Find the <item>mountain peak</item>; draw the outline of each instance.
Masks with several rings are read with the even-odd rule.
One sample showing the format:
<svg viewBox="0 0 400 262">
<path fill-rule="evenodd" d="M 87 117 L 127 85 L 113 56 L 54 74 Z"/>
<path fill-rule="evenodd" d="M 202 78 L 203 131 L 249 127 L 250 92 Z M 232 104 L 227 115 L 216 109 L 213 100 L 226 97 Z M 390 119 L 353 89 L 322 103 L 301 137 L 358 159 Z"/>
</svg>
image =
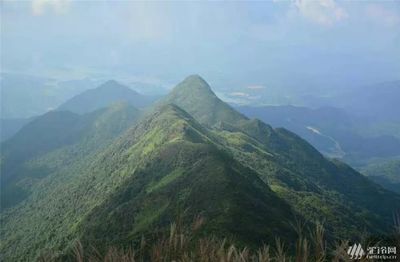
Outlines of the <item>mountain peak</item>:
<svg viewBox="0 0 400 262">
<path fill-rule="evenodd" d="M 207 82 L 199 75 L 197 74 L 192 74 L 194 75 L 189 75 L 189 76 L 185 78 L 183 82 L 189 82 L 193 84 L 193 83 L 197 83 L 203 85 L 203 86 L 207 86 L 209 89 L 209 86 Z"/>
<path fill-rule="evenodd" d="M 127 102 L 131 104 L 137 108 L 142 108 L 147 106 L 154 100 L 150 97 L 147 97 L 140 94 L 126 86 L 114 80 L 108 80 L 96 88 L 87 90 L 73 97 L 67 101 L 58 108 L 60 110 L 66 110 L 80 114 L 92 112 L 98 109 L 107 107 L 113 103 L 123 101 Z"/>
<path fill-rule="evenodd" d="M 175 104 L 193 116 L 199 122 L 208 126 L 212 126 L 220 121 L 224 121 L 228 123 L 234 123 L 242 119 L 245 119 L 245 117 L 233 109 L 227 104 L 220 100 L 211 89 L 207 82 L 203 78 L 198 75 L 190 75 L 177 85 L 168 96 L 164 99 L 163 103 L 171 103 Z"/>
<path fill-rule="evenodd" d="M 122 89 L 127 89 L 131 90 L 130 88 L 113 79 L 112 79 L 105 82 L 98 87 L 98 89 L 117 89 L 115 88 Z M 132 90 L 135 94 L 137 92 L 133 90 Z"/>
<path fill-rule="evenodd" d="M 104 85 L 119 85 L 121 84 L 117 81 L 113 79 L 109 79 L 111 80 L 107 80 L 107 81 L 102 84 Z"/>
<path fill-rule="evenodd" d="M 172 93 L 181 92 L 205 92 L 210 95 L 215 96 L 215 95 L 212 91 L 210 86 L 209 85 L 201 76 L 197 75 L 191 75 L 187 77 L 173 89 Z"/>
</svg>

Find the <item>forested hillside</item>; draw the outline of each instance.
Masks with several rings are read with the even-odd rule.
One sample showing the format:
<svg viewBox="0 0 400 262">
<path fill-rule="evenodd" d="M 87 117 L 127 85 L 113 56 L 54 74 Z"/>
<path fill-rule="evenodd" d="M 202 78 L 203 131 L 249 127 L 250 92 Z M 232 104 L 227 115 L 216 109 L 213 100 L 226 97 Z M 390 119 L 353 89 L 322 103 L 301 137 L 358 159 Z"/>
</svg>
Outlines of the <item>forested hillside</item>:
<svg viewBox="0 0 400 262">
<path fill-rule="evenodd" d="M 363 231 L 372 236 L 392 233 L 392 213 L 400 208 L 400 196 L 384 189 L 343 163 L 329 160 L 299 136 L 284 129 L 275 129 L 259 120 L 247 118 L 216 97 L 211 88 L 201 77 L 194 75 L 187 78 L 173 89 L 169 95 L 146 112 L 141 112 L 127 104 L 119 103 L 104 109 L 81 115 L 60 111 L 47 113 L 28 124 L 15 136 L 3 144 L 1 170 L 3 207 L 1 217 L 1 252 L 5 260 L 31 260 L 50 250 L 60 258 L 64 258 L 79 239 L 84 246 L 94 246 L 101 251 L 113 246 L 125 247 L 140 243 L 142 237 L 149 240 L 168 231 L 170 223 L 178 219 L 183 227 L 190 227 L 194 217 L 201 216 L 206 221 L 194 237 L 215 236 L 218 240 L 227 237 L 237 245 L 257 248 L 265 243 L 274 243 L 276 235 L 288 243 L 297 236 L 293 224 L 297 221 L 311 226 L 318 221 L 324 222 L 329 241 L 358 238 Z"/>
</svg>

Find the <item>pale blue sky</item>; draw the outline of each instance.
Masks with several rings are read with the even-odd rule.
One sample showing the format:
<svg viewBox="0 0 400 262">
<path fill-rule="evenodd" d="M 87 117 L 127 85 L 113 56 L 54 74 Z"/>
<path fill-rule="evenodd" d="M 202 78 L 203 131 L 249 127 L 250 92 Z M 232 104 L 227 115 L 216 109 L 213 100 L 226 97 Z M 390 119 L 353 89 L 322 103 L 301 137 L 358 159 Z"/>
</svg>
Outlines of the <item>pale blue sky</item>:
<svg viewBox="0 0 400 262">
<path fill-rule="evenodd" d="M 299 92 L 330 92 L 335 89 L 400 79 L 400 1 L 337 1 L 331 0 L 309 1 L 227 2 L 161 2 L 36 0 L 31 2 L 13 1 L 1 1 L 2 70 L 51 76 L 75 77 L 95 75 L 119 79 L 130 78 L 136 80 L 159 83 L 167 86 L 192 73 L 199 73 L 223 93 L 238 97 L 243 96 L 258 99 L 257 91 L 263 94 L 263 90 L 295 90 Z"/>
</svg>

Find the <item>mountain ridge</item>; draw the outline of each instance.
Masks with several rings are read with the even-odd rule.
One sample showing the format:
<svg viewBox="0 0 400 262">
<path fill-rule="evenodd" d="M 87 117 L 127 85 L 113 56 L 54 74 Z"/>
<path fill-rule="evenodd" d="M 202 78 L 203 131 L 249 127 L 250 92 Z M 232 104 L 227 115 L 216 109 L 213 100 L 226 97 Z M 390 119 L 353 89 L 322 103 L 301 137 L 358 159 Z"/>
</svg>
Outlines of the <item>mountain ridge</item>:
<svg viewBox="0 0 400 262">
<path fill-rule="evenodd" d="M 61 256 L 69 252 L 75 240 L 79 239 L 86 245 L 94 244 L 102 249 L 110 245 L 127 246 L 140 240 L 141 235 L 149 237 L 165 231 L 169 224 L 181 215 L 184 226 L 190 226 L 194 216 L 201 215 L 205 218 L 204 228 L 198 236 L 228 237 L 238 243 L 255 247 L 265 242 L 272 243 L 277 235 L 286 240 L 294 239 L 295 233 L 290 224 L 297 218 L 309 224 L 325 221 L 326 232 L 331 240 L 357 239 L 365 230 L 374 236 L 390 232 L 393 212 L 400 208 L 400 196 L 383 189 L 343 163 L 326 158 L 308 143 L 295 134 L 284 129 L 275 129 L 257 119 L 248 119 L 217 98 L 207 83 L 197 76 L 191 76 L 182 82 L 165 98 L 144 115 L 119 114 L 119 103 L 105 112 L 116 112 L 110 115 L 100 114 L 92 123 L 99 123 L 98 136 L 81 136 L 73 147 L 61 147 L 42 156 L 20 163 L 35 168 L 26 170 L 30 175 L 36 169 L 40 176 L 32 178 L 18 173 L 16 186 L 28 185 L 30 190 L 25 198 L 2 212 L 1 221 L 2 225 L 0 250 L 9 259 L 37 258 L 43 249 L 57 250 Z M 51 169 L 43 174 L 40 170 Z M 111 127 L 110 132 L 104 126 Z"/>
<path fill-rule="evenodd" d="M 49 238 L 55 238 L 47 247 L 53 249 L 67 251 L 63 243 L 70 243 L 68 239 L 80 238 L 85 244 L 108 245 L 117 243 L 122 244 L 138 238 L 143 234 L 152 232 L 156 228 L 165 229 L 182 210 L 189 209 L 184 215 L 185 224 L 190 222 L 194 215 L 202 214 L 207 220 L 204 231 L 222 237 L 230 236 L 240 242 L 255 245 L 264 239 L 274 240 L 272 236 L 281 232 L 281 238 L 288 239 L 295 234 L 287 220 L 293 216 L 290 207 L 273 193 L 254 172 L 240 164 L 214 143 L 212 135 L 184 111 L 175 105 L 167 105 L 160 108 L 149 117 L 129 129 L 101 152 L 95 154 L 89 164 L 85 158 L 78 160 L 78 170 L 68 168 L 52 174 L 42 179 L 35 187 L 43 190 L 34 190 L 28 200 L 16 209 L 3 213 L 1 222 L 8 228 L 14 228 L 16 223 L 20 224 L 17 231 L 2 230 L 2 236 L 6 236 L 6 241 L 2 241 L 2 253 L 11 246 L 18 247 L 14 255 L 7 253 L 11 257 L 16 258 L 23 250 L 30 257 L 35 257 L 35 250 L 29 243 L 29 238 L 22 238 L 21 234 L 35 234 L 39 242 Z M 63 216 L 57 216 L 59 208 L 71 211 Z M 31 219 L 36 220 L 36 228 L 29 228 Z M 45 206 L 52 206 L 51 210 L 45 210 Z M 11 219 L 21 213 L 18 220 Z M 29 215 L 21 218 L 22 214 Z M 62 227 L 55 227 L 61 223 Z"/>
<path fill-rule="evenodd" d="M 212 110 L 221 110 L 222 112 L 213 112 L 212 122 L 202 114 L 211 114 L 207 106 L 201 111 L 196 110 L 203 105 L 202 96 L 195 96 L 194 99 L 188 91 L 178 95 L 168 96 L 165 100 L 176 104 L 189 113 L 200 122 L 208 124 L 220 123 L 220 132 L 228 131 L 230 138 L 224 137 L 220 138 L 226 146 L 232 147 L 232 154 L 236 155 L 236 159 L 244 165 L 251 167 L 258 172 L 266 183 L 277 192 L 279 196 L 289 202 L 292 206 L 299 207 L 303 206 L 302 211 L 297 207 L 297 211 L 306 216 L 310 220 L 323 220 L 323 212 L 333 226 L 339 229 L 344 221 L 338 221 L 336 216 L 343 217 L 347 223 L 360 228 L 366 227 L 373 231 L 380 232 L 374 228 L 383 228 L 388 231 L 392 225 L 392 213 L 400 209 L 400 196 L 385 190 L 369 180 L 350 167 L 340 162 L 327 159 L 311 145 L 297 135 L 283 128 L 274 129 L 270 126 L 257 119 L 249 119 L 236 112 L 229 116 L 233 109 L 227 105 L 225 106 L 212 107 Z M 261 148 L 271 155 L 270 159 L 266 161 L 257 154 L 243 151 L 243 147 L 254 146 L 242 141 L 242 137 L 237 137 L 237 132 L 242 132 L 256 139 L 258 143 L 257 147 Z M 343 216 L 340 210 L 347 209 L 347 214 L 351 214 L 351 209 L 359 209 L 360 215 L 360 221 L 368 222 L 363 226 L 356 226 L 356 222 L 349 215 Z M 307 184 L 310 189 L 296 189 L 292 184 L 294 180 L 301 184 Z M 315 201 L 320 198 L 327 199 L 317 204 L 309 203 L 305 206 L 302 202 L 307 199 Z M 266 165 L 279 166 L 278 171 L 260 166 L 263 161 Z M 355 201 L 361 206 L 350 204 L 351 208 L 346 206 L 345 201 Z M 315 214 L 310 214 L 306 207 L 308 205 L 313 206 Z M 235 140 L 239 139 L 240 143 L 233 146 L 230 140 L 235 136 Z M 181 84 L 190 85 L 191 78 L 186 78 Z M 378 210 L 378 214 L 385 214 L 378 220 L 373 214 Z M 287 175 L 283 176 L 279 169 L 288 170 Z M 175 89 L 171 91 L 172 95 L 180 87 L 180 83 Z M 361 215 L 364 212 L 372 212 L 366 217 Z M 344 236 L 349 234 L 343 231 L 338 234 Z M 390 203 L 395 199 L 399 199 L 394 204 Z M 379 201 L 369 195 L 374 194 Z M 225 103 L 218 99 L 216 103 Z M 259 163 L 253 163 L 255 157 Z M 337 180 L 339 176 L 343 181 Z M 226 116 L 229 121 L 224 121 Z M 355 229 L 353 235 L 357 234 Z M 380 202 L 384 199 L 384 204 Z"/>
</svg>

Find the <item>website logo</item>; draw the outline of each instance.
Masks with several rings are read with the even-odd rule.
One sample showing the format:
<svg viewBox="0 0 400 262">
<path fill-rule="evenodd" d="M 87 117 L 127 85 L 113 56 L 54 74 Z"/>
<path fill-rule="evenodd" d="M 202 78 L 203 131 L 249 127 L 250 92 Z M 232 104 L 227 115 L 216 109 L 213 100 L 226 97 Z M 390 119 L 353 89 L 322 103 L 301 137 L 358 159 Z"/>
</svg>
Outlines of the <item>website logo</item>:
<svg viewBox="0 0 400 262">
<path fill-rule="evenodd" d="M 347 252 L 347 253 L 350 257 L 350 259 L 359 260 L 365 255 L 365 253 L 361 245 L 362 244 L 355 244 L 352 246 L 350 246 Z"/>
<path fill-rule="evenodd" d="M 347 253 L 349 256 L 351 260 L 359 260 L 365 257 L 366 259 L 377 260 L 396 260 L 397 258 L 397 251 L 396 246 L 371 246 L 367 247 L 367 253 L 365 252 L 360 243 L 352 245 L 348 248 Z"/>
</svg>

